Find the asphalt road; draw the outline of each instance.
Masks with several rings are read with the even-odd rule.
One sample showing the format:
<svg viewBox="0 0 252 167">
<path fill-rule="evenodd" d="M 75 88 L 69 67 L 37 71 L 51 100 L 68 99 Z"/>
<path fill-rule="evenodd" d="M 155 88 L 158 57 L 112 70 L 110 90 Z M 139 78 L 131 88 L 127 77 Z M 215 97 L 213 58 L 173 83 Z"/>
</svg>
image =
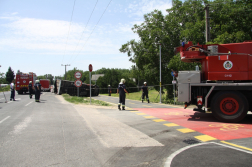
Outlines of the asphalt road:
<svg viewBox="0 0 252 167">
<path fill-rule="evenodd" d="M 64 101 L 61 96 L 47 92 L 42 94 L 40 103 L 36 103 L 34 99 L 29 99 L 28 95 L 16 95 L 16 101 L 9 101 L 10 92 L 5 92 L 8 102 L 9 103 L 5 103 L 4 95 L 0 92 L 0 166 L 96 166 L 184 166 L 251 166 L 252 160 L 252 152 L 248 150 L 228 145 L 218 140 L 203 142 L 194 138 L 195 135 L 203 135 L 199 132 L 189 133 L 182 133 L 177 131 L 177 127 L 169 126 L 164 126 L 163 122 L 155 121 L 153 117 L 147 116 L 133 108 L 141 106 L 140 102 L 126 100 L 127 111 L 118 111 L 117 106 L 103 107 L 96 107 L 84 105 L 75 105 Z M 251 138 L 243 138 L 238 140 L 231 140 L 230 142 L 250 148 Z M 143 109 L 152 109 L 155 104 L 144 104 L 140 107 Z M 172 106 L 160 105 L 156 104 L 155 108 L 159 106 L 164 109 L 176 109 Z M 132 103 L 131 109 L 128 102 Z M 95 98 L 104 98 L 101 96 Z M 114 98 L 108 98 L 109 101 Z M 114 99 L 117 103 L 118 99 Z"/>
</svg>

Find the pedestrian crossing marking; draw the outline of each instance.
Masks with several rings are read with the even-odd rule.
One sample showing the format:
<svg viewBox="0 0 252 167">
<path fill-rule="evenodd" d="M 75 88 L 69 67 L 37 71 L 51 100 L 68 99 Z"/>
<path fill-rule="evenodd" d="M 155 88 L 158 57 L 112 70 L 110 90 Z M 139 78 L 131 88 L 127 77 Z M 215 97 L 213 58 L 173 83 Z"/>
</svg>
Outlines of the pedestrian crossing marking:
<svg viewBox="0 0 252 167">
<path fill-rule="evenodd" d="M 174 123 L 168 123 L 163 125 L 170 127 L 176 126 L 180 126 Z"/>
<path fill-rule="evenodd" d="M 151 116 L 143 116 L 146 118 L 155 118 L 157 117 Z"/>
<path fill-rule="evenodd" d="M 217 139 L 208 135 L 202 135 L 198 136 L 194 136 L 195 138 L 204 142 L 212 140 L 217 140 Z"/>
<path fill-rule="evenodd" d="M 156 119 L 152 121 L 159 122 L 164 122 L 166 120 L 160 119 Z"/>
<path fill-rule="evenodd" d="M 135 113 L 138 115 L 146 115 L 148 114 L 142 113 Z"/>
<path fill-rule="evenodd" d="M 187 133 L 194 132 L 196 131 L 188 128 L 184 128 L 182 129 L 176 129 L 179 131 L 183 133 Z"/>
</svg>

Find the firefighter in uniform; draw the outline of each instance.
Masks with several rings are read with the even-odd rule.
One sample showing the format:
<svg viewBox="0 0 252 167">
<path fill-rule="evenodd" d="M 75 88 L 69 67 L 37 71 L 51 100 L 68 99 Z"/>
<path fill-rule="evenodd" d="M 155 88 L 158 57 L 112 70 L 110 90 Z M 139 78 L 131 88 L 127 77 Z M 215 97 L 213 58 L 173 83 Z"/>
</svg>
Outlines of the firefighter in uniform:
<svg viewBox="0 0 252 167">
<path fill-rule="evenodd" d="M 13 80 L 10 85 L 11 91 L 10 102 L 13 98 L 13 101 L 15 101 L 15 89 L 14 80 Z"/>
<path fill-rule="evenodd" d="M 111 95 L 111 87 L 112 86 L 108 85 L 108 93 L 110 97 Z"/>
<path fill-rule="evenodd" d="M 120 106 L 122 103 L 122 110 L 125 110 L 125 96 L 126 98 L 125 94 L 126 92 L 129 96 L 129 94 L 126 89 L 125 84 L 126 80 L 125 82 L 125 79 L 121 79 L 121 81 L 118 86 L 117 93 L 117 95 L 119 91 L 119 98 L 118 109 L 121 110 Z"/>
<path fill-rule="evenodd" d="M 40 98 L 41 86 L 41 85 L 39 81 L 40 80 L 36 80 L 36 84 L 34 85 L 35 93 L 35 102 L 39 102 Z"/>
<path fill-rule="evenodd" d="M 29 81 L 29 85 L 28 86 L 29 90 L 30 100 L 32 97 L 33 90 L 32 87 L 32 81 Z"/>
<path fill-rule="evenodd" d="M 146 95 L 146 100 L 147 100 L 149 104 L 148 90 L 147 82 L 144 82 L 144 84 L 141 89 L 142 91 L 142 104 Z"/>
</svg>

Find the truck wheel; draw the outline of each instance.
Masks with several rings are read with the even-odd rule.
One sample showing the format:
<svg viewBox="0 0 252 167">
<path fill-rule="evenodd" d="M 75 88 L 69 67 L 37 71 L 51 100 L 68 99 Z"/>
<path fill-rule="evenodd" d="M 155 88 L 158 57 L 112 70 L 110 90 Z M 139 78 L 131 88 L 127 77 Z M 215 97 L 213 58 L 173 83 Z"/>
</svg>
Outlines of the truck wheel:
<svg viewBox="0 0 252 167">
<path fill-rule="evenodd" d="M 23 92 L 22 91 L 18 91 L 18 94 L 23 94 Z"/>
<path fill-rule="evenodd" d="M 219 92 L 214 96 L 212 101 L 211 103 L 211 107 L 213 115 L 219 120 L 223 122 L 238 122 L 242 120 L 246 115 L 248 111 L 249 106 L 247 100 L 243 94 L 237 91 L 222 91 L 220 92 Z"/>
</svg>

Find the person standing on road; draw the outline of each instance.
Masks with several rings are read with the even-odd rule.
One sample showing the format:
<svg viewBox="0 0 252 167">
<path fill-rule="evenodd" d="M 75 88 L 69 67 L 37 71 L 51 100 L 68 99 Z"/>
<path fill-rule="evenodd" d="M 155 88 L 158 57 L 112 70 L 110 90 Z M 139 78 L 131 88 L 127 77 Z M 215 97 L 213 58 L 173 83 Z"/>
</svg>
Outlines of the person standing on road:
<svg viewBox="0 0 252 167">
<path fill-rule="evenodd" d="M 108 93 L 110 97 L 111 95 L 111 87 L 112 86 L 108 85 Z"/>
<path fill-rule="evenodd" d="M 30 100 L 32 97 L 33 90 L 32 87 L 32 81 L 29 81 L 29 85 L 28 86 L 29 90 Z"/>
<path fill-rule="evenodd" d="M 118 109 L 121 110 L 120 106 L 121 106 L 122 103 L 122 110 L 125 110 L 125 98 L 126 98 L 125 94 L 126 92 L 129 96 L 129 94 L 126 89 L 125 84 L 126 80 L 125 82 L 125 79 L 121 79 L 121 81 L 118 86 L 117 93 L 118 94 L 119 92 L 119 98 Z"/>
<path fill-rule="evenodd" d="M 14 80 L 13 80 L 10 85 L 11 91 L 10 102 L 13 98 L 13 101 L 15 101 L 15 89 Z"/>
<path fill-rule="evenodd" d="M 36 82 L 34 86 L 35 92 L 35 102 L 39 102 L 40 98 L 41 86 L 40 82 L 38 81 L 40 80 L 36 80 Z"/>
<path fill-rule="evenodd" d="M 142 104 L 146 95 L 146 100 L 147 100 L 149 104 L 148 90 L 147 82 L 144 82 L 144 84 L 141 89 L 142 91 Z"/>
</svg>

